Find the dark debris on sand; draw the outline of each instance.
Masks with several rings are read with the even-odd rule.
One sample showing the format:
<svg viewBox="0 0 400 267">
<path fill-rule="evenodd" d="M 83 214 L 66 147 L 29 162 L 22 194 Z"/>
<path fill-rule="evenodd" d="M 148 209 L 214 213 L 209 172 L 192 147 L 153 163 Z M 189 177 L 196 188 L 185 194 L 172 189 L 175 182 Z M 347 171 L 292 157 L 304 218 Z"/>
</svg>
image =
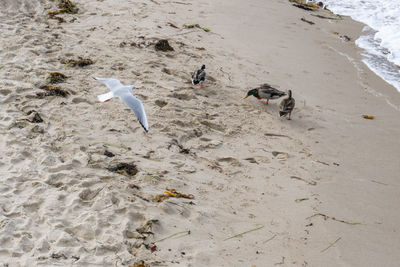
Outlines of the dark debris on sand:
<svg viewBox="0 0 400 267">
<path fill-rule="evenodd" d="M 210 32 L 211 30 L 207 28 L 203 27 L 202 27 L 198 24 L 191 24 L 189 25 L 184 25 L 185 28 L 190 29 L 197 28 L 201 29 L 206 32 Z"/>
<path fill-rule="evenodd" d="M 168 40 L 164 39 L 163 40 L 159 40 L 155 45 L 155 49 L 159 51 L 167 52 L 168 51 L 174 51 L 174 48 L 170 46 Z"/>
<path fill-rule="evenodd" d="M 322 7 L 323 7 L 323 3 L 321 2 L 316 3 L 318 4 L 310 3 L 309 3 L 304 0 L 289 0 L 289 2 L 293 3 L 293 6 L 309 11 L 313 11 L 318 9 Z"/>
<path fill-rule="evenodd" d="M 68 91 L 64 90 L 57 86 L 49 85 L 45 85 L 40 87 L 40 89 L 42 89 L 46 91 L 47 92 L 41 92 L 36 94 L 37 98 L 43 98 L 49 96 L 55 96 L 66 97 L 70 94 Z"/>
<path fill-rule="evenodd" d="M 32 123 L 42 123 L 43 121 L 43 120 L 39 113 L 37 112 L 36 111 L 32 119 L 31 120 Z"/>
<path fill-rule="evenodd" d="M 59 72 L 50 72 L 50 76 L 47 79 L 50 84 L 62 83 L 63 82 L 69 77 Z"/>
<path fill-rule="evenodd" d="M 59 2 L 58 6 L 59 10 L 57 11 L 52 11 L 48 12 L 48 14 L 50 17 L 50 19 L 58 19 L 60 23 L 61 22 L 65 22 L 65 20 L 55 16 L 57 15 L 65 13 L 68 14 L 77 14 L 79 10 L 79 8 L 77 8 L 75 3 L 74 3 L 69 0 L 61 0 L 57 1 Z"/>
<path fill-rule="evenodd" d="M 71 67 L 83 67 L 94 64 L 94 61 L 88 58 L 78 57 L 78 59 L 69 59 L 67 60 L 63 59 L 62 58 L 61 63 Z"/>
<path fill-rule="evenodd" d="M 133 176 L 137 174 L 138 170 L 136 166 L 137 165 L 126 163 L 118 163 L 117 165 L 108 167 L 107 170 L 118 173 L 125 176 Z"/>
<path fill-rule="evenodd" d="M 110 157 L 114 157 L 115 155 L 115 154 L 107 150 L 104 152 L 104 153 L 105 156 Z"/>
<path fill-rule="evenodd" d="M 179 153 L 184 154 L 190 154 L 190 149 L 186 148 L 182 145 L 179 143 L 177 139 L 172 139 L 168 146 L 168 150 L 174 145 L 178 147 L 179 149 Z"/>
<path fill-rule="evenodd" d="M 60 12 L 61 13 L 75 14 L 78 13 L 79 9 L 77 8 L 75 3 L 74 3 L 69 0 L 59 0 L 59 4 Z"/>
</svg>

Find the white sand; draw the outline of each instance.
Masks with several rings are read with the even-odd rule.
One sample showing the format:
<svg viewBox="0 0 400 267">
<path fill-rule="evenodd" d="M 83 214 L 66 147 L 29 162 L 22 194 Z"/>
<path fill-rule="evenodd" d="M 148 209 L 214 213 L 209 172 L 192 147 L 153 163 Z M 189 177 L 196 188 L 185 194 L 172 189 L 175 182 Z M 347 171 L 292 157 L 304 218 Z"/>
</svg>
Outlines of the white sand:
<svg viewBox="0 0 400 267">
<path fill-rule="evenodd" d="M 398 224 L 400 152 L 399 93 L 364 67 L 353 42 L 343 42 L 333 31 L 348 35 L 355 40 L 362 26 L 346 18 L 336 23 L 314 17 L 284 1 L 193 1 L 75 1 L 80 10 L 78 15 L 58 15 L 67 21 L 47 20 L 47 11 L 57 10 L 55 1 L 1 1 L 0 80 L 0 148 L 4 151 L 0 158 L 0 262 L 9 266 L 128 266 L 143 261 L 153 266 L 394 266 L 400 261 Z M 123 84 L 133 84 L 138 88 L 134 93 L 145 105 L 151 131 L 146 135 L 129 109 L 118 100 L 102 103 L 97 102 L 96 96 L 107 91 L 92 76 L 119 78 Z M 248 89 L 268 81 L 283 90 L 292 89 L 297 105 L 291 122 L 278 118 L 278 100 L 266 106 L 254 98 L 242 99 Z M 39 100 L 36 96 L 51 71 L 61 72 L 70 77 L 58 86 L 72 93 L 66 98 L 51 96 Z M 204 89 L 190 89 L 190 73 L 205 63 L 209 78 Z M 196 197 L 192 200 L 171 198 L 160 203 L 154 201 L 153 196 L 164 193 L 166 186 Z M 131 178 L 106 169 L 121 162 L 137 164 L 139 172 Z M 59 61 L 79 57 L 94 59 L 95 64 L 83 68 L 66 66 Z M 153 42 L 167 37 L 175 52 L 155 52 Z M 40 113 L 44 123 L 30 123 L 34 110 Z M 212 31 L 208 32 L 198 28 L 186 29 L 184 25 L 197 24 Z M 187 230 L 191 233 L 156 242 L 166 237 Z M 318 212 L 329 216 L 326 220 L 321 216 L 305 219 Z M 376 120 L 364 120 L 362 114 L 374 115 Z M 301 17 L 314 21 L 314 26 L 300 21 Z M 256 228 L 260 229 L 226 240 L 240 233 Z M 300 177 L 317 185 L 311 185 L 290 176 Z M 104 156 L 105 150 L 114 153 L 115 157 Z M 337 220 L 363 223 L 351 225 Z M 180 153 L 182 148 L 189 149 L 190 154 Z M 273 151 L 283 152 L 274 157 Z M 150 251 L 155 242 L 156 250 Z"/>
</svg>

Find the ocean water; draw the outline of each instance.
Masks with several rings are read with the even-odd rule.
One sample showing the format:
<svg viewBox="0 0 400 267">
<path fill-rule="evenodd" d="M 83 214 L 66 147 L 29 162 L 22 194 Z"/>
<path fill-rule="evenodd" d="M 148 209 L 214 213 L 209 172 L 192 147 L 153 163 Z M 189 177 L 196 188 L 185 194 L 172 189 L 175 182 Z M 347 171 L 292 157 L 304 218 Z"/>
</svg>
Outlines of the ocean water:
<svg viewBox="0 0 400 267">
<path fill-rule="evenodd" d="M 363 56 L 363 62 L 372 70 L 386 81 L 394 86 L 400 93 L 400 0 L 323 0 L 324 4 L 332 11 L 337 14 L 349 16 L 358 21 L 369 26 L 364 28 L 362 36 L 355 42 L 358 46 L 364 49 Z"/>
</svg>

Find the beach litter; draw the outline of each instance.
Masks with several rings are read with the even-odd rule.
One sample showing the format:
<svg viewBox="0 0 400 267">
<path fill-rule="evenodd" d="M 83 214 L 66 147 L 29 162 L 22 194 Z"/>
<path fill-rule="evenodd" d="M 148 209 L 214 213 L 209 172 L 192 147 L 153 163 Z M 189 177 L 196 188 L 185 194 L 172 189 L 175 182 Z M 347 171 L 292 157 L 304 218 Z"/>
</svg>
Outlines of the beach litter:
<svg viewBox="0 0 400 267">
<path fill-rule="evenodd" d="M 153 197 L 157 202 L 161 202 L 168 199 L 172 197 L 175 198 L 180 198 L 193 199 L 195 198 L 194 195 L 190 194 L 184 194 L 179 192 L 174 189 L 172 189 L 166 188 L 166 192 L 165 190 L 164 194 L 159 194 Z"/>
<path fill-rule="evenodd" d="M 375 117 L 371 115 L 363 115 L 362 117 L 365 119 L 373 120 Z"/>
</svg>

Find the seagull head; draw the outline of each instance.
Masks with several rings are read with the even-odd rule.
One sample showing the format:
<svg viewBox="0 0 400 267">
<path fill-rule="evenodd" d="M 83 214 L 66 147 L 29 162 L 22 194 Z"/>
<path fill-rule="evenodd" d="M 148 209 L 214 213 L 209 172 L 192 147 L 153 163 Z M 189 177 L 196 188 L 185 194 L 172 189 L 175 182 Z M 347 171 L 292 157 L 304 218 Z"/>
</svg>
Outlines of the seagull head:
<svg viewBox="0 0 400 267">
<path fill-rule="evenodd" d="M 136 89 L 136 87 L 132 85 L 128 85 L 130 86 L 127 86 L 130 92 L 131 92 Z"/>
</svg>

